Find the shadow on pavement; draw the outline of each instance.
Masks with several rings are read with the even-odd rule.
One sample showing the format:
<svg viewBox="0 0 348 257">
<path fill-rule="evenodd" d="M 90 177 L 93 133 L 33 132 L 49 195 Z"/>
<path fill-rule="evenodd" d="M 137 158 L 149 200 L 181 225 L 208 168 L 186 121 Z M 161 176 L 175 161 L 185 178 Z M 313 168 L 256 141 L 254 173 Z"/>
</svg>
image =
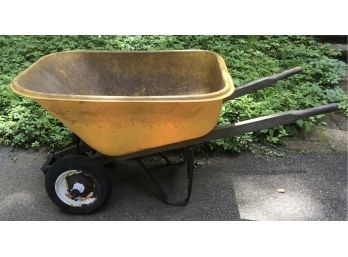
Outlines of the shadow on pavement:
<svg viewBox="0 0 348 257">
<path fill-rule="evenodd" d="M 194 173 L 193 190 L 191 200 L 185 207 L 168 206 L 159 200 L 154 192 L 154 189 L 147 179 L 142 173 L 139 166 L 134 162 L 130 161 L 124 164 L 110 168 L 110 173 L 113 183 L 113 195 L 107 207 L 114 209 L 123 214 L 127 213 L 127 217 L 123 216 L 118 217 L 121 219 L 142 220 L 240 220 L 240 218 L 232 184 L 210 183 L 214 181 L 208 177 L 214 177 L 214 174 L 201 168 L 195 169 Z M 177 166 L 165 166 L 158 168 L 152 170 L 152 173 L 167 193 L 171 200 L 182 199 L 186 196 L 187 184 L 185 165 L 179 165 Z"/>
</svg>

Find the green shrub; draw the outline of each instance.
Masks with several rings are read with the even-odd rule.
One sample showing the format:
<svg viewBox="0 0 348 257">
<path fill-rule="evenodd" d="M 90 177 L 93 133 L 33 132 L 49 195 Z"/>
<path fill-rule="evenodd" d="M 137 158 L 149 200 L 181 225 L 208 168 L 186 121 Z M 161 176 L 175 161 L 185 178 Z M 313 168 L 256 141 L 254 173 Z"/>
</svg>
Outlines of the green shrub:
<svg viewBox="0 0 348 257">
<path fill-rule="evenodd" d="M 47 146 L 51 149 L 59 149 L 70 143 L 70 133 L 67 129 L 33 101 L 15 95 L 9 88 L 10 81 L 18 74 L 32 63 L 42 56 L 54 52 L 78 49 L 113 50 L 187 49 L 205 49 L 218 52 L 225 60 L 236 86 L 297 66 L 303 66 L 304 72 L 283 81 L 278 82 L 275 86 L 228 102 L 222 108 L 219 123 L 229 123 L 257 117 L 291 109 L 298 109 L 311 107 L 332 102 L 339 102 L 343 113 L 347 113 L 346 94 L 338 87 L 341 77 L 347 66 L 343 63 L 334 58 L 341 54 L 328 45 L 319 43 L 307 36 L 100 36 L 0 36 L 0 143 L 15 146 L 23 146 L 27 148 L 38 148 L 42 146 Z M 282 137 L 294 134 L 299 129 L 309 129 L 318 123 L 318 117 L 313 117 L 297 121 L 295 125 L 281 126 L 228 139 L 218 140 L 210 145 L 214 149 L 224 149 L 238 152 L 250 148 L 252 142 L 264 142 L 279 143 Z"/>
</svg>

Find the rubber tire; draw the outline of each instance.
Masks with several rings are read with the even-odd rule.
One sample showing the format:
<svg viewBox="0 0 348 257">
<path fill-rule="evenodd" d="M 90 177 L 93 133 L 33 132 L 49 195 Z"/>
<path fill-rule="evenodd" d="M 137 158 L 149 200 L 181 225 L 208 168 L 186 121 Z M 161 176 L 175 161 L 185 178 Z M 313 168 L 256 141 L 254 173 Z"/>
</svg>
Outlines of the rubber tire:
<svg viewBox="0 0 348 257">
<path fill-rule="evenodd" d="M 107 201 L 111 195 L 112 187 L 111 181 L 104 167 L 97 161 L 85 156 L 79 155 L 69 155 L 57 161 L 51 166 L 49 167 L 45 176 L 45 183 L 46 191 L 51 200 L 56 204 L 59 208 L 68 213 L 75 214 L 88 214 L 96 211 L 100 209 Z M 67 204 L 60 200 L 55 191 L 55 183 L 58 177 L 63 173 L 69 170 L 80 170 L 95 178 L 98 188 L 98 196 L 97 200 L 93 203 L 89 205 L 85 205 L 78 207 L 71 206 Z"/>
</svg>

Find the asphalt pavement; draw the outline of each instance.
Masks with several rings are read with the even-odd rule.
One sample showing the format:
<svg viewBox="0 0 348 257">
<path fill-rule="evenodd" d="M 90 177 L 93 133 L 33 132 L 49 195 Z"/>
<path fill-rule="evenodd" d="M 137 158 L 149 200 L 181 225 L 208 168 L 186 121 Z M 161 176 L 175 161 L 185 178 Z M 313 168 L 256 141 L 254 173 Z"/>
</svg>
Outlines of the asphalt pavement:
<svg viewBox="0 0 348 257">
<path fill-rule="evenodd" d="M 154 196 L 151 186 L 143 175 L 135 162 L 131 161 L 108 167 L 113 184 L 113 193 L 110 200 L 99 212 L 88 215 L 72 215 L 64 213 L 53 204 L 46 194 L 44 186 L 44 176 L 39 169 L 46 157 L 46 153 L 18 149 L 11 153 L 10 148 L 0 146 L 0 220 L 347 220 L 347 155 L 343 153 L 305 153 L 290 151 L 286 151 L 283 157 L 257 155 L 247 152 L 239 155 L 225 154 L 211 154 L 207 160 L 203 158 L 198 160 L 198 166 L 195 170 L 192 197 L 188 205 L 184 207 L 166 206 Z M 172 197 L 178 198 L 182 197 L 186 189 L 185 184 L 185 168 L 179 165 L 154 169 L 153 173 L 160 181 Z"/>
</svg>

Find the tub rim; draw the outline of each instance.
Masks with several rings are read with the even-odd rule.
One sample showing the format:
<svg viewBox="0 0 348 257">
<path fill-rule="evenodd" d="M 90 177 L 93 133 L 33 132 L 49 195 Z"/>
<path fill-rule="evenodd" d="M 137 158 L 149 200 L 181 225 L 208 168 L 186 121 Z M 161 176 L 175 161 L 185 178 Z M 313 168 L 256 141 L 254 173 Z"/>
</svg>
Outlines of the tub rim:
<svg viewBox="0 0 348 257">
<path fill-rule="evenodd" d="M 231 77 L 229 73 L 224 60 L 220 55 L 213 51 L 197 49 L 188 49 L 186 50 L 160 50 L 138 51 L 125 51 L 91 50 L 74 50 L 51 53 L 40 58 L 23 71 L 12 80 L 10 88 L 17 94 L 34 99 L 43 100 L 79 101 L 98 102 L 195 102 L 204 101 L 221 100 L 231 95 L 235 88 Z M 130 53 L 155 53 L 178 52 L 203 52 L 211 54 L 215 56 L 217 60 L 224 84 L 223 88 L 217 91 L 211 93 L 203 94 L 179 95 L 151 96 L 114 96 L 92 95 L 74 95 L 50 93 L 35 91 L 20 86 L 18 80 L 22 77 L 37 64 L 47 58 L 56 55 L 71 53 L 72 52 L 90 52 L 94 53 L 107 52 Z"/>
</svg>

